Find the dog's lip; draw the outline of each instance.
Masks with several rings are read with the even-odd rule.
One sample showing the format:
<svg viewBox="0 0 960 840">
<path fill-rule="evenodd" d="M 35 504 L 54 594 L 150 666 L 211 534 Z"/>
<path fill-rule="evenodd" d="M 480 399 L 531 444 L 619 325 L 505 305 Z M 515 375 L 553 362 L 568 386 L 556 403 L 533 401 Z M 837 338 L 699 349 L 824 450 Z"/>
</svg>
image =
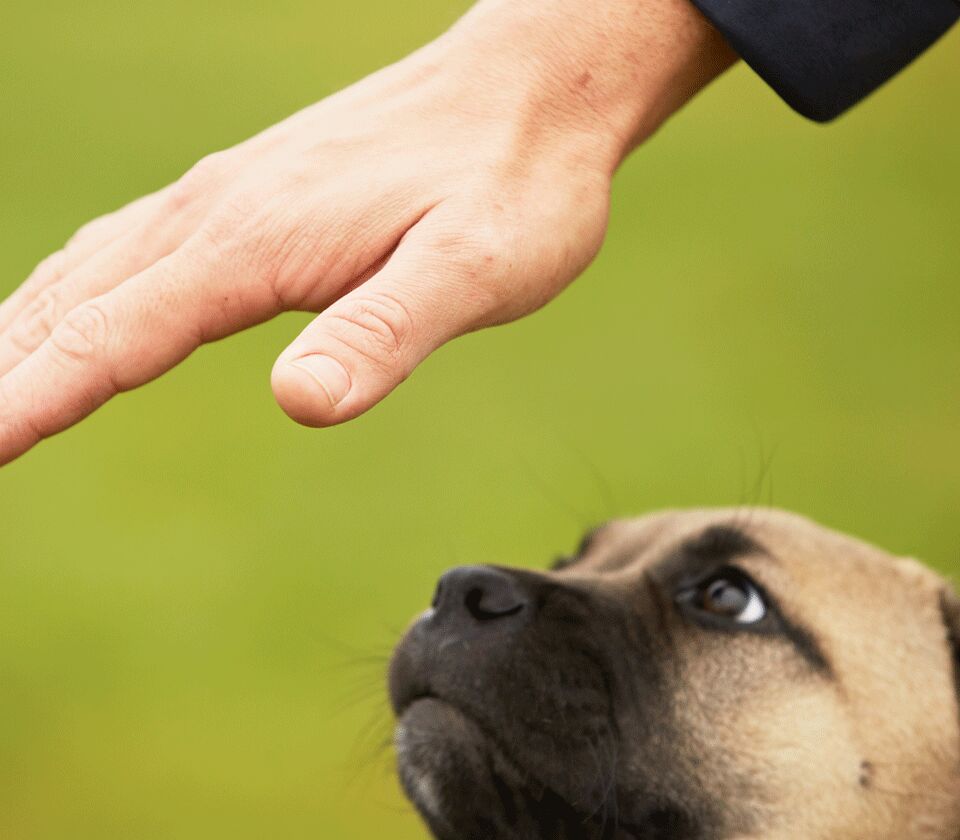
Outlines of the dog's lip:
<svg viewBox="0 0 960 840">
<path fill-rule="evenodd" d="M 415 704 L 425 701 L 432 701 L 449 705 L 446 701 L 429 691 L 424 691 L 419 693 L 415 693 L 403 698 L 398 704 L 396 710 L 396 718 L 402 718 Z"/>
<path fill-rule="evenodd" d="M 459 704 L 428 690 L 423 690 L 404 697 L 396 709 L 396 716 L 399 722 L 416 706 L 421 703 L 429 702 L 441 705 L 456 712 L 463 717 L 473 721 L 473 716 Z"/>
<path fill-rule="evenodd" d="M 542 781 L 521 762 L 507 744 L 488 731 L 483 719 L 478 717 L 458 703 L 449 701 L 432 693 L 426 692 L 410 697 L 399 714 L 395 740 L 399 758 L 404 754 L 404 743 L 413 730 L 411 726 L 418 712 L 425 712 L 428 716 L 427 729 L 435 729 L 439 719 L 444 737 L 450 737 L 452 730 L 470 733 L 470 741 L 473 748 L 490 757 L 484 765 L 488 772 L 492 767 L 494 758 L 504 768 L 508 768 L 511 777 L 519 783 L 539 792 L 537 796 L 542 797 L 546 791 L 552 793 L 586 824 L 594 818 L 597 809 L 580 809 L 571 801 Z M 420 788 L 420 797 L 415 799 L 418 807 L 423 808 L 434 819 L 446 819 L 444 811 L 438 807 L 429 792 L 429 786 L 426 794 Z M 429 775 L 418 775 L 415 768 L 411 779 L 430 779 Z M 453 721 L 458 721 L 457 726 L 449 726 Z"/>
<path fill-rule="evenodd" d="M 406 726 L 410 715 L 414 710 L 423 705 L 428 704 L 440 707 L 469 723 L 488 745 L 495 745 L 502 753 L 502 749 L 496 738 L 492 737 L 486 726 L 485 722 L 462 704 L 429 690 L 424 691 L 407 696 L 396 712 L 398 731 Z"/>
<path fill-rule="evenodd" d="M 398 677 L 394 664 L 391 668 L 389 684 L 389 696 L 394 715 L 397 719 L 401 718 L 412 705 L 418 701 L 426 699 L 439 699 L 428 681 L 422 673 L 410 673 L 410 669 L 405 669 L 406 673 L 402 677 Z"/>
</svg>

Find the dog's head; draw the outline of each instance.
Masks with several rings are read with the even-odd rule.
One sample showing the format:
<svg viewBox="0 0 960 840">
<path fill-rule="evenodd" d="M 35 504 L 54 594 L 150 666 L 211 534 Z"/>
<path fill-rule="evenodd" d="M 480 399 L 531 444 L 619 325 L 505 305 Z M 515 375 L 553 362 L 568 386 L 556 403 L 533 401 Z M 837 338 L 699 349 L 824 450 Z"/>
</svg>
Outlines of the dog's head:
<svg viewBox="0 0 960 840">
<path fill-rule="evenodd" d="M 399 720 L 396 743 L 402 784 L 435 835 L 443 840 L 622 838 L 688 840 L 695 838 L 916 838 L 954 840 L 960 825 L 960 736 L 956 683 L 960 606 L 943 581 L 927 569 L 783 512 L 754 510 L 669 513 L 609 523 L 590 534 L 576 554 L 547 574 L 477 566 L 455 569 L 441 578 L 432 607 L 417 620 L 395 652 L 390 675 L 391 700 Z"/>
</svg>

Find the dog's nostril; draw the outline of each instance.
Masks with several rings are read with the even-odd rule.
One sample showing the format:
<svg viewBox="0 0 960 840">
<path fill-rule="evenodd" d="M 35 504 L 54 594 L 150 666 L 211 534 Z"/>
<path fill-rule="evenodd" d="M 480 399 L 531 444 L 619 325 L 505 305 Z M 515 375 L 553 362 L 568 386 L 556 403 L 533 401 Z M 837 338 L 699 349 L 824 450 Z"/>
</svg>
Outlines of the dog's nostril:
<svg viewBox="0 0 960 840">
<path fill-rule="evenodd" d="M 511 618 L 523 612 L 529 603 L 529 595 L 526 587 L 520 577 L 510 571 L 489 566 L 466 566 L 449 570 L 440 580 L 433 601 L 433 611 L 440 621 L 466 619 L 478 622 L 487 622 Z"/>
<path fill-rule="evenodd" d="M 443 578 L 437 584 L 431 603 L 431 608 L 436 610 L 441 602 L 443 591 Z"/>
<path fill-rule="evenodd" d="M 467 592 L 463 603 L 472 616 L 479 621 L 487 621 L 496 619 L 507 618 L 517 615 L 523 608 L 523 602 L 513 604 L 514 598 L 507 602 L 490 598 L 483 589 L 476 587 Z"/>
</svg>

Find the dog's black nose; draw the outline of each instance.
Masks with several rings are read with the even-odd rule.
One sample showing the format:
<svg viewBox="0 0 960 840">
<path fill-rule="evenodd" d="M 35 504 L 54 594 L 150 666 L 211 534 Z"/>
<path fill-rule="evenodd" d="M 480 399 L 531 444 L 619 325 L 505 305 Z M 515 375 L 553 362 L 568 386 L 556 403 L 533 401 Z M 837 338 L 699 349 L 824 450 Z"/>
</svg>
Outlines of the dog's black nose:
<svg viewBox="0 0 960 840">
<path fill-rule="evenodd" d="M 478 622 L 504 621 L 522 615 L 529 607 L 529 598 L 518 579 L 510 572 L 489 566 L 465 566 L 451 570 L 442 576 L 438 584 L 432 605 L 437 616 L 455 618 L 468 616 Z"/>
</svg>

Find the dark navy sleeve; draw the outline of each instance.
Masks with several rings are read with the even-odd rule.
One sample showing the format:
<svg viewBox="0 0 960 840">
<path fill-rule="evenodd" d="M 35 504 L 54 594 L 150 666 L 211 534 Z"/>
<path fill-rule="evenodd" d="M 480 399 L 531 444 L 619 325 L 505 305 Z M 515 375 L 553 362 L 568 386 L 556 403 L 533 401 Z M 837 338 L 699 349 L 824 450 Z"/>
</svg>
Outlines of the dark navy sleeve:
<svg viewBox="0 0 960 840">
<path fill-rule="evenodd" d="M 702 13 L 712 22 L 747 63 L 793 108 L 815 121 L 828 121 L 841 114 L 911 62 L 936 40 L 960 17 L 960 0 L 692 0 Z"/>
</svg>

